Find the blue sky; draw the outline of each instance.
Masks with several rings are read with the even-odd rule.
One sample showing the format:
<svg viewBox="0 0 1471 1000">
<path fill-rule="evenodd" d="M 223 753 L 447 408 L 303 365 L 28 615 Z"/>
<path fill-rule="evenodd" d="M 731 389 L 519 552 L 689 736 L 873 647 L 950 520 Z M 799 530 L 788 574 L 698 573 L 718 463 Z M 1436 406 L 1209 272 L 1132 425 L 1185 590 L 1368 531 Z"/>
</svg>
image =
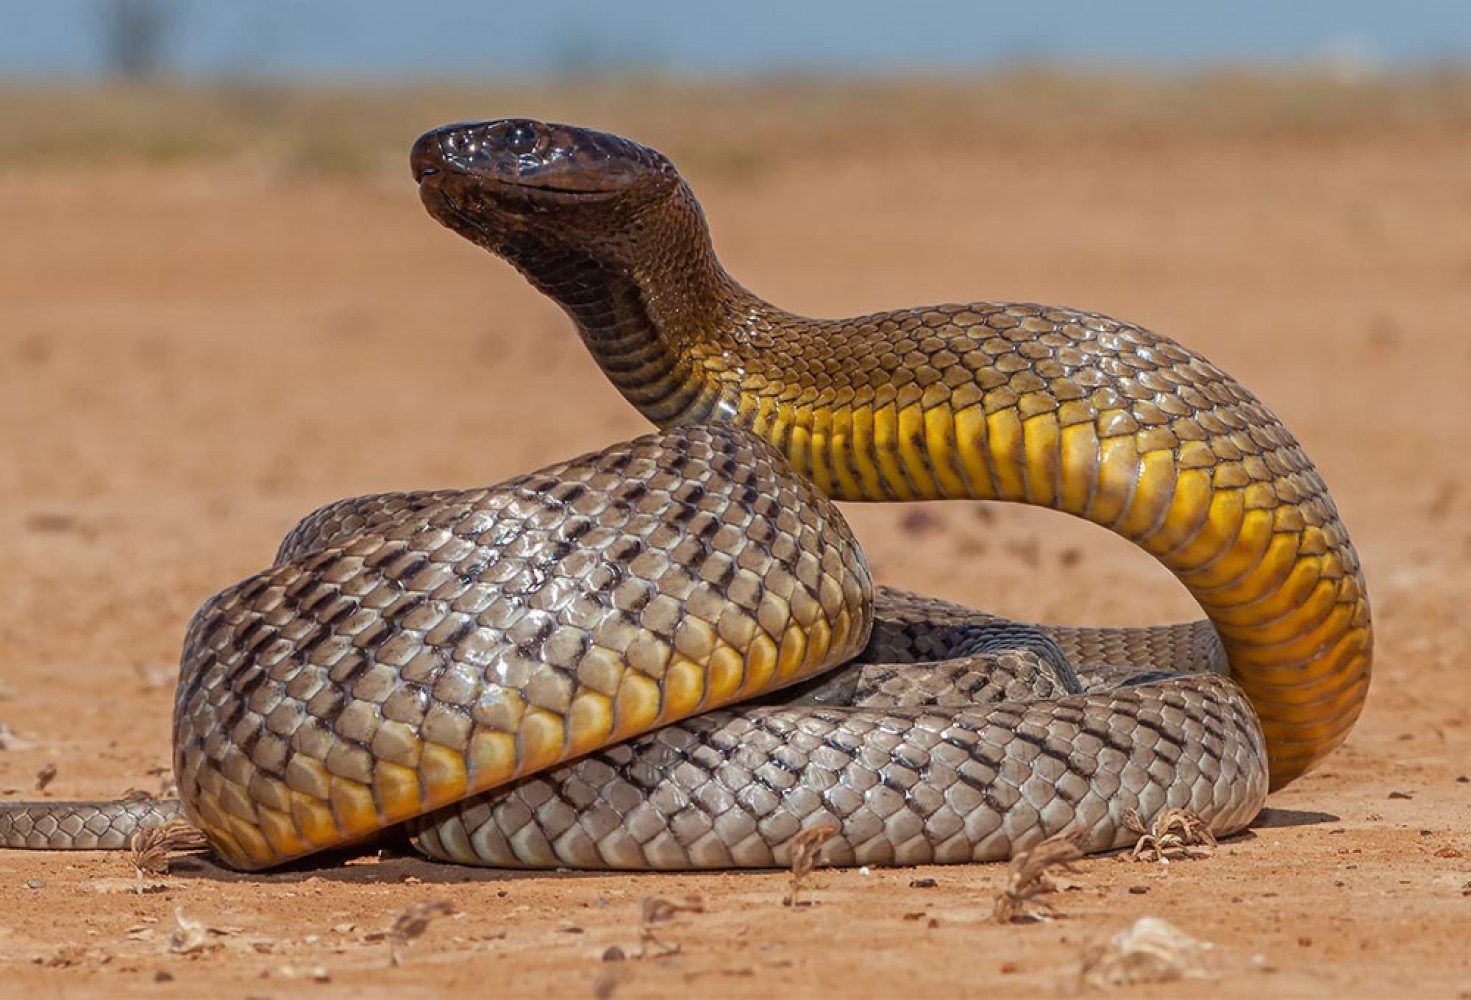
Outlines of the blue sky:
<svg viewBox="0 0 1471 1000">
<path fill-rule="evenodd" d="M 735 73 L 796 70 L 973 72 L 1028 61 L 1063 64 L 1122 64 L 1176 69 L 1223 63 L 1279 63 L 1330 58 L 1388 67 L 1471 61 L 1471 0 L 1237 0 L 1233 3 L 1183 0 L 1013 0 L 1009 2 L 822 0 L 743 0 L 733 4 L 689 0 L 429 0 L 158 0 L 172 6 L 175 28 L 167 50 L 172 68 L 187 75 L 321 76 L 378 79 L 476 75 L 503 76 L 578 68 L 636 67 L 682 73 Z M 109 0 L 0 0 L 0 77 L 90 76 L 102 70 L 99 11 Z"/>
</svg>

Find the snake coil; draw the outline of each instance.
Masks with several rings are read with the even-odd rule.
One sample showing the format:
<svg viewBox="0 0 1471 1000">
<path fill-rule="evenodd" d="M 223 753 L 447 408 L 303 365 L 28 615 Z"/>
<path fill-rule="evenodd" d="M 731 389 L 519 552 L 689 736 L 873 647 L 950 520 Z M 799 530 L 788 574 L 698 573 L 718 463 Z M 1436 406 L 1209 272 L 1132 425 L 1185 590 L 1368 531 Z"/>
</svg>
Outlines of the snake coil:
<svg viewBox="0 0 1471 1000">
<path fill-rule="evenodd" d="M 446 127 L 419 138 L 410 157 L 423 202 L 436 220 L 506 259 L 565 309 L 612 384 L 663 431 L 486 489 L 361 497 L 324 507 L 291 532 L 272 567 L 210 599 L 191 622 L 182 659 L 175 717 L 176 768 L 184 810 L 231 865 L 258 869 L 407 823 L 428 854 L 483 865 L 684 868 L 785 864 L 797 831 L 819 820 L 838 826 L 826 852 L 834 863 L 913 863 L 1003 858 L 1053 832 L 1080 829 L 1089 850 L 1126 844 L 1125 809 L 1194 808 L 1219 834 L 1242 828 L 1274 789 L 1303 773 L 1345 739 L 1367 695 L 1372 647 L 1368 600 L 1356 555 L 1321 478 L 1289 431 L 1235 380 L 1174 341 L 1099 314 L 1031 304 L 974 302 L 819 321 L 781 311 L 741 287 L 718 263 L 699 204 L 666 157 L 615 135 L 516 119 Z M 1206 622 L 1146 629 L 1086 630 L 1027 625 L 870 585 L 861 552 L 831 501 L 964 498 L 1026 502 L 1084 517 L 1130 539 L 1174 572 L 1206 611 Z M 105 846 L 125 837 L 143 810 L 13 803 L 0 808 L 0 841 L 12 846 Z"/>
</svg>

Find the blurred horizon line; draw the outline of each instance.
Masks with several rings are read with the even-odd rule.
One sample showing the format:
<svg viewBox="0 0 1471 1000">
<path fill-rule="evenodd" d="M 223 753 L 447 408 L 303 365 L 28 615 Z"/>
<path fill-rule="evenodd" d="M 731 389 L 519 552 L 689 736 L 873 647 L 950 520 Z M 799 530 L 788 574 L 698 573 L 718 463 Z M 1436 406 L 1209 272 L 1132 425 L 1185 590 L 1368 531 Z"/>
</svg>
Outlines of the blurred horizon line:
<svg viewBox="0 0 1471 1000">
<path fill-rule="evenodd" d="M 683 0 L 631 0 L 613 7 L 586 0 L 548 0 L 510 7 L 469 0 L 441 0 L 430 12 L 385 0 L 50 0 L 0 0 L 0 21 L 12 28 L 0 34 L 0 79 L 38 82 L 156 77 L 179 79 L 413 84 L 422 81 L 481 79 L 583 80 L 644 75 L 669 79 L 922 78 L 1059 68 L 1158 75 L 1218 71 L 1271 73 L 1309 71 L 1356 77 L 1471 65 L 1471 19 L 1461 0 L 1418 0 L 1411 14 L 1367 0 L 1258 0 L 1180 5 L 1171 0 L 1116 0 L 1105 7 L 1044 0 L 1021 6 L 996 0 L 955 0 L 902 7 L 873 0 L 762 0 L 700 8 L 696 18 Z"/>
<path fill-rule="evenodd" d="M 143 74 L 95 72 L 43 74 L 10 72 L 0 65 L 0 86 L 9 89 L 86 89 L 124 84 L 168 88 L 183 86 L 301 89 L 351 87 L 372 91 L 429 90 L 449 86 L 535 87 L 598 84 L 781 86 L 924 85 L 951 87 L 1035 80 L 1085 82 L 1095 80 L 1155 84 L 1247 80 L 1288 82 L 1311 81 L 1341 85 L 1471 79 L 1471 59 L 1433 59 L 1385 65 L 1348 59 L 1306 58 L 1287 60 L 1218 60 L 1184 65 L 1170 62 L 1015 59 L 996 66 L 938 69 L 901 65 L 832 68 L 764 67 L 695 70 L 678 66 L 607 64 L 578 69 L 554 68 L 500 73 L 459 71 L 405 74 L 223 70 L 207 73 L 162 69 Z"/>
</svg>

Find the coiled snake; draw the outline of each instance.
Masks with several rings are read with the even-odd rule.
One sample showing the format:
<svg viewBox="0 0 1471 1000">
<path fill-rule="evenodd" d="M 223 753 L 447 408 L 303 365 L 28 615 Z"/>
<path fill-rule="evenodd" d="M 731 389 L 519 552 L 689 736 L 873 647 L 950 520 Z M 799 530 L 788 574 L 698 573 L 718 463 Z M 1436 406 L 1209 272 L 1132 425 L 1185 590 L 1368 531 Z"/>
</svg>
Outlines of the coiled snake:
<svg viewBox="0 0 1471 1000">
<path fill-rule="evenodd" d="M 1082 829 L 1089 850 L 1126 844 L 1123 811 L 1192 807 L 1220 834 L 1243 828 L 1266 799 L 1341 743 L 1360 711 L 1370 678 L 1371 618 L 1356 555 L 1318 473 L 1283 425 L 1236 381 L 1173 341 L 1099 314 L 1017 303 L 950 305 L 819 321 L 781 311 L 742 288 L 718 264 L 698 202 L 665 156 L 616 136 L 522 119 L 446 127 L 418 139 L 411 166 L 431 215 L 509 262 L 564 308 L 615 387 L 662 431 L 486 489 L 368 496 L 326 506 L 291 532 L 272 567 L 210 599 L 191 621 L 182 657 L 173 734 L 182 808 L 230 865 L 261 869 L 406 822 L 429 855 L 494 865 L 677 868 L 782 865 L 797 831 L 821 819 L 837 824 L 825 852 L 834 863 L 911 863 L 1002 858 L 1060 829 Z M 1030 502 L 1086 518 L 1129 538 L 1172 570 L 1206 610 L 1208 622 L 1151 629 L 1087 630 L 1025 625 L 870 585 L 862 553 L 830 501 L 953 498 Z M 17 803 L 0 812 L 0 839 L 10 846 L 120 846 L 140 816 L 152 823 L 177 805 Z"/>
</svg>

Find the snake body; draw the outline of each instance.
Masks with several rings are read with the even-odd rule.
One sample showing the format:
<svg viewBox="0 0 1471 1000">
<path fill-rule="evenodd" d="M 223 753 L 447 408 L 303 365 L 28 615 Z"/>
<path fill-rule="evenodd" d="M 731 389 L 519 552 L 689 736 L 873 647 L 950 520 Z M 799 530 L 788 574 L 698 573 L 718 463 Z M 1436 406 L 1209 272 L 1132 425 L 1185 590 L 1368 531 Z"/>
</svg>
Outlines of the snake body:
<svg viewBox="0 0 1471 1000">
<path fill-rule="evenodd" d="M 1096 313 L 1009 302 L 950 305 L 820 321 L 781 311 L 744 289 L 719 266 L 698 202 L 665 156 L 617 136 L 519 119 L 449 127 L 421 136 L 411 158 L 423 201 L 434 218 L 506 259 L 564 308 L 614 386 L 663 431 L 486 490 L 385 495 L 342 501 L 308 517 L 285 541 L 272 568 L 212 598 L 190 622 L 175 713 L 175 764 L 185 811 L 231 865 L 259 869 L 406 822 L 427 854 L 471 863 L 679 868 L 783 864 L 801 827 L 829 820 L 838 830 L 824 851 L 837 864 L 1003 858 L 1055 831 L 1078 828 L 1090 850 L 1125 844 L 1124 809 L 1194 808 L 1219 834 L 1242 828 L 1274 789 L 1303 773 L 1342 741 L 1360 712 L 1369 681 L 1372 626 L 1357 557 L 1320 477 L 1289 431 L 1239 383 L 1174 341 Z M 1207 622 L 1154 629 L 1076 630 L 1029 626 L 870 585 L 861 552 L 830 501 L 948 498 L 1026 501 L 1090 519 L 1135 542 L 1173 571 L 1206 610 Z M 0 810 L 0 843 L 34 847 L 55 813 L 18 803 Z"/>
</svg>

